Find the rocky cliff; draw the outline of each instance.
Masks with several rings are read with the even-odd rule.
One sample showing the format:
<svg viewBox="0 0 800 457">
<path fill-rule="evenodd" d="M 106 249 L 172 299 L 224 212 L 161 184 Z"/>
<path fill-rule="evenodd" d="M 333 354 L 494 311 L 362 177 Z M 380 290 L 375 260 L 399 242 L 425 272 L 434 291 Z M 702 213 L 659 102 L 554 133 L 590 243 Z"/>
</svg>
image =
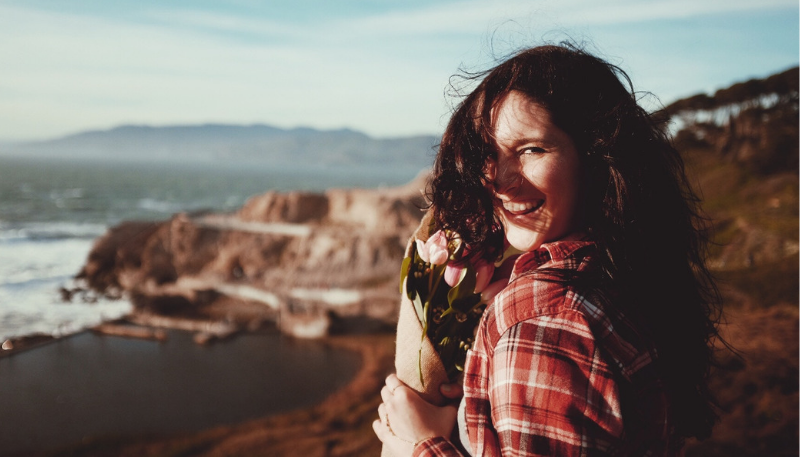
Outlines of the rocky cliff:
<svg viewBox="0 0 800 457">
<path fill-rule="evenodd" d="M 427 175 L 423 174 L 404 187 L 380 189 L 332 189 L 324 193 L 270 192 L 252 198 L 235 214 L 179 214 L 162 223 L 127 222 L 113 228 L 96 242 L 79 276 L 94 291 L 111 295 L 128 294 L 139 312 L 147 314 L 192 316 L 198 318 L 225 318 L 242 324 L 275 319 L 281 314 L 284 326 L 295 317 L 299 325 L 320 325 L 319 320 L 333 318 L 334 325 L 350 318 L 370 328 L 383 323 L 392 324 L 396 318 L 398 270 L 408 238 L 421 220 L 425 203 L 423 196 Z"/>
</svg>

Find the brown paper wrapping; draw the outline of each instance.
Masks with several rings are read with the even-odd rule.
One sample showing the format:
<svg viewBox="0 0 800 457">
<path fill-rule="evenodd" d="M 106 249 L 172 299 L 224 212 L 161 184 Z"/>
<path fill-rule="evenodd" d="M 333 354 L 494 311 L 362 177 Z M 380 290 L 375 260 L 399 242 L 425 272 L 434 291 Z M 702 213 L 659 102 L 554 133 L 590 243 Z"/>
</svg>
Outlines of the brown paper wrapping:
<svg viewBox="0 0 800 457">
<path fill-rule="evenodd" d="M 443 364 L 439 356 L 427 336 L 423 338 L 423 328 L 417 316 L 413 302 L 403 293 L 401 299 L 397 330 L 395 362 L 396 374 L 401 381 L 419 393 L 422 398 L 431 403 L 440 406 L 446 404 L 446 398 L 442 396 L 439 389 L 442 384 L 450 382 Z M 411 245 L 415 239 L 428 240 L 432 214 L 430 210 L 423 218 L 415 234 L 409 241 L 406 251 L 406 257 L 410 254 Z M 384 446 L 381 457 L 393 457 Z"/>
</svg>

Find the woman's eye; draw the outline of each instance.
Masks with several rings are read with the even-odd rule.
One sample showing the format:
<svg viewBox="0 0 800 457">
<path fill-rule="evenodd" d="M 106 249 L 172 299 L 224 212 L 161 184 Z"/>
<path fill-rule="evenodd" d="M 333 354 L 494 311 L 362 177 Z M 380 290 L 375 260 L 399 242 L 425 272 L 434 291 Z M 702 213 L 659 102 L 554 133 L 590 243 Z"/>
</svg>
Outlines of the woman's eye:
<svg viewBox="0 0 800 457">
<path fill-rule="evenodd" d="M 528 154 L 540 154 L 545 152 L 544 148 L 538 147 L 527 147 L 519 151 L 521 155 Z"/>
</svg>

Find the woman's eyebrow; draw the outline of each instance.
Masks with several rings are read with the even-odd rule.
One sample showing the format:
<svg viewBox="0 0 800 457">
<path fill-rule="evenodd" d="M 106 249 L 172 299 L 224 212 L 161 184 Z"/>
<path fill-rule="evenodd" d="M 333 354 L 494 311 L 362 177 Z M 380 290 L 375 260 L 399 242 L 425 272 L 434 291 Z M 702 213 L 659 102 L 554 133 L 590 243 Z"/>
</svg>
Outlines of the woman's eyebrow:
<svg viewBox="0 0 800 457">
<path fill-rule="evenodd" d="M 533 143 L 538 145 L 545 146 L 551 146 L 555 143 L 546 135 L 537 136 L 530 136 L 518 138 L 511 139 L 504 142 L 506 146 L 510 146 L 512 148 L 516 148 L 520 146 Z"/>
</svg>

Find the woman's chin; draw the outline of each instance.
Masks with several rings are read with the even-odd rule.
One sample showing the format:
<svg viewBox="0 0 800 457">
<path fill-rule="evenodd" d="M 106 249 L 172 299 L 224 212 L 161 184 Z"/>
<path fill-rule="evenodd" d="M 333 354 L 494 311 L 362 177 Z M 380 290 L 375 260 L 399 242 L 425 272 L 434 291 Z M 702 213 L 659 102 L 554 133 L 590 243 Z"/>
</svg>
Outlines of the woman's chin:
<svg viewBox="0 0 800 457">
<path fill-rule="evenodd" d="M 519 233 L 507 232 L 506 237 L 510 245 L 521 252 L 529 252 L 538 249 L 543 243 L 543 237 L 537 233 Z"/>
</svg>

